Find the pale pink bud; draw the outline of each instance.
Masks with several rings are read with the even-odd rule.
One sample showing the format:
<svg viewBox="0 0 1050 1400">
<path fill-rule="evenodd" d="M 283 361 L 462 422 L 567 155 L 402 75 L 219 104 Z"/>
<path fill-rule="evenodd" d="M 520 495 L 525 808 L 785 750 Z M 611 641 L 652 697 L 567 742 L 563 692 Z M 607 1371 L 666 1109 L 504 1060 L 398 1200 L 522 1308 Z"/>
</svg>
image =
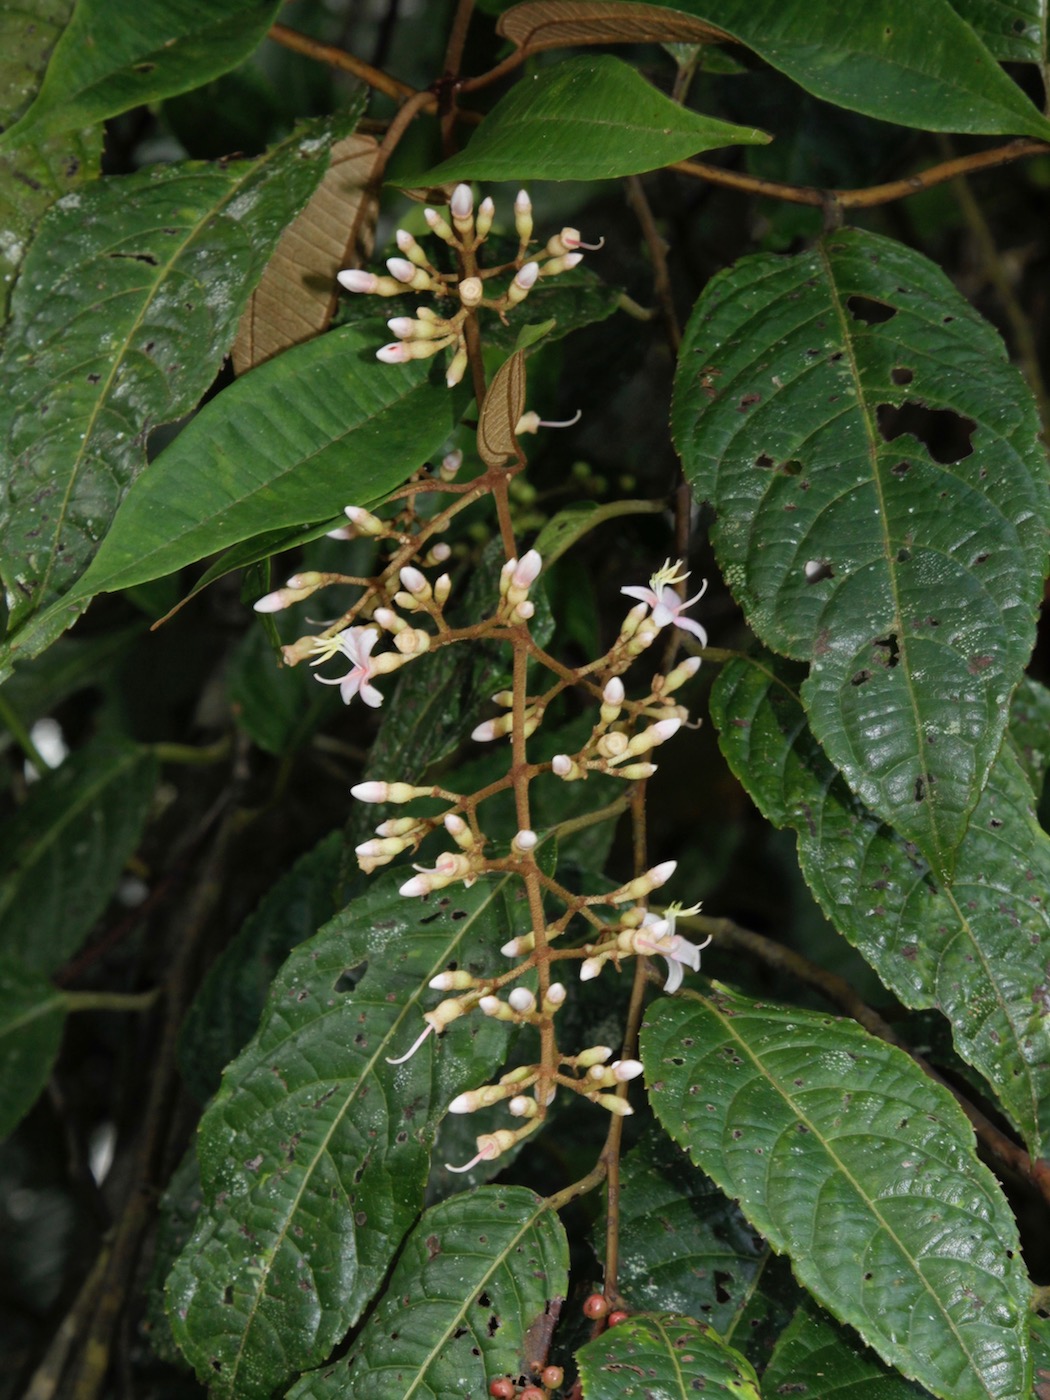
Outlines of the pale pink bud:
<svg viewBox="0 0 1050 1400">
<path fill-rule="evenodd" d="M 506 294 L 508 302 L 512 306 L 516 305 L 523 301 L 535 283 L 539 274 L 539 264 L 535 262 L 529 262 L 519 269 L 509 287 Z"/>
<path fill-rule="evenodd" d="M 455 970 L 439 974 L 430 980 L 428 985 L 431 989 L 439 991 L 462 990 L 472 987 L 474 983 L 474 979 L 470 973 L 465 970 Z"/>
<path fill-rule="evenodd" d="M 691 656 L 682 661 L 663 678 L 662 694 L 670 694 L 695 675 L 701 666 L 701 658 L 697 656 Z"/>
<path fill-rule="evenodd" d="M 504 956 L 511 957 L 522 956 L 532 951 L 535 946 L 535 935 L 530 933 L 513 938 L 501 947 L 501 952 Z"/>
<path fill-rule="evenodd" d="M 429 552 L 428 559 L 435 564 L 444 562 L 451 556 L 451 546 L 446 542 L 440 542 L 435 544 Z"/>
<path fill-rule="evenodd" d="M 349 526 L 340 526 L 326 532 L 326 537 L 338 540 L 347 541 L 354 538 L 354 533 Z"/>
<path fill-rule="evenodd" d="M 512 849 L 519 853 L 524 854 L 533 850 L 537 844 L 538 838 L 536 832 L 528 829 L 524 829 L 517 832 L 511 843 Z"/>
<path fill-rule="evenodd" d="M 532 204 L 528 193 L 523 189 L 518 192 L 514 202 L 515 226 L 519 239 L 523 246 L 531 240 L 533 229 Z"/>
<path fill-rule="evenodd" d="M 439 469 L 439 475 L 443 481 L 451 481 L 458 473 L 463 463 L 463 454 L 461 450 L 457 449 L 445 455 Z"/>
<path fill-rule="evenodd" d="M 446 243 L 455 243 L 455 238 L 452 230 L 442 217 L 434 209 L 424 208 L 424 218 L 431 230 Z"/>
<path fill-rule="evenodd" d="M 514 570 L 512 577 L 512 582 L 515 587 L 527 589 L 535 581 L 542 569 L 542 556 L 534 549 L 530 549 L 524 554 Z"/>
<path fill-rule="evenodd" d="M 418 874 L 407 881 L 399 887 L 399 895 L 408 898 L 420 897 L 430 892 L 434 888 L 431 878 L 423 874 Z"/>
<path fill-rule="evenodd" d="M 514 609 L 514 616 L 521 621 L 528 621 L 535 615 L 535 605 L 528 599 L 517 604 Z"/>
<path fill-rule="evenodd" d="M 454 190 L 449 206 L 454 219 L 467 219 L 471 215 L 473 207 L 473 198 L 471 189 L 469 185 L 460 183 Z"/>
<path fill-rule="evenodd" d="M 429 585 L 425 577 L 419 570 L 412 566 L 405 566 L 400 571 L 399 577 L 404 588 L 415 597 L 423 597 L 428 595 L 430 591 Z"/>
<path fill-rule="evenodd" d="M 535 1116 L 538 1111 L 538 1105 L 535 1100 L 524 1095 L 519 1095 L 512 1098 L 507 1105 L 508 1112 L 513 1116 L 530 1118 Z"/>
<path fill-rule="evenodd" d="M 557 754 L 552 760 L 552 771 L 558 776 L 564 778 L 570 774 L 574 766 L 572 761 L 567 754 Z"/>
<path fill-rule="evenodd" d="M 476 228 L 479 239 L 486 238 L 491 228 L 495 211 L 494 201 L 487 196 L 479 206 L 476 223 Z"/>
<path fill-rule="evenodd" d="M 413 335 L 418 324 L 412 317 L 400 316 L 388 319 L 387 326 L 399 339 L 404 339 Z"/>
<path fill-rule="evenodd" d="M 552 258 L 541 266 L 539 276 L 544 277 L 557 275 L 574 268 L 583 260 L 583 254 L 579 252 L 570 252 L 562 256 Z"/>
<path fill-rule="evenodd" d="M 611 1068 L 615 1079 L 620 1082 L 628 1082 L 642 1074 L 644 1068 L 641 1062 L 634 1060 L 623 1060 L 614 1062 Z"/>
<path fill-rule="evenodd" d="M 513 1010 L 521 1014 L 527 1014 L 533 1012 L 536 1006 L 535 996 L 528 988 L 518 986 L 512 989 L 508 996 L 508 1003 Z"/>
<path fill-rule="evenodd" d="M 406 345 L 398 341 L 384 346 L 376 351 L 376 358 L 384 363 L 393 364 L 405 363 L 411 358 Z"/>
<path fill-rule="evenodd" d="M 376 275 L 364 270 L 352 269 L 338 272 L 337 279 L 340 285 L 346 290 L 357 293 L 370 294 L 377 290 L 378 282 Z"/>
<path fill-rule="evenodd" d="M 443 606 L 450 596 L 451 590 L 451 577 L 447 574 L 441 574 L 435 582 L 433 590 L 433 595 L 438 606 Z"/>
<path fill-rule="evenodd" d="M 449 388 L 455 387 L 462 379 L 468 364 L 468 353 L 464 345 L 457 351 L 449 365 L 446 375 L 446 383 Z"/>
<path fill-rule="evenodd" d="M 408 627 L 408 623 L 393 609 L 382 607 L 375 610 L 372 620 L 382 628 L 396 635 Z"/>
<path fill-rule="evenodd" d="M 264 614 L 275 613 L 285 609 L 293 599 L 288 599 L 288 589 L 279 589 L 265 595 L 254 602 L 253 608 L 256 612 Z"/>
<path fill-rule="evenodd" d="M 386 782 L 369 781 L 351 787 L 351 795 L 360 801 L 367 803 L 382 803 L 388 801 L 389 786 Z"/>
<path fill-rule="evenodd" d="M 386 264 L 389 271 L 397 280 L 406 284 L 412 282 L 416 274 L 413 264 L 405 259 L 395 257 L 388 259 Z"/>
<path fill-rule="evenodd" d="M 606 960 L 603 956 L 593 956 L 586 959 L 581 963 L 579 975 L 581 981 L 585 981 L 592 980 L 598 976 L 602 969 Z"/>
<path fill-rule="evenodd" d="M 492 741 L 501 736 L 497 731 L 495 720 L 490 719 L 480 723 L 472 732 L 471 737 L 478 742 L 487 742 Z"/>
<path fill-rule="evenodd" d="M 464 1114 L 476 1111 L 477 1104 L 471 1091 L 467 1091 L 454 1098 L 448 1105 L 448 1112 L 455 1114 Z"/>
<path fill-rule="evenodd" d="M 563 1004 L 566 999 L 567 993 L 565 986 L 559 982 L 551 983 L 544 1001 L 544 1011 L 555 1010 Z"/>
<path fill-rule="evenodd" d="M 657 765 L 650 762 L 641 762 L 625 765 L 616 769 L 616 776 L 629 781 L 642 781 L 652 777 L 657 770 Z"/>
<path fill-rule="evenodd" d="M 384 533 L 386 528 L 382 521 L 364 508 L 353 506 L 344 507 L 344 513 L 351 522 L 358 533 L 371 536 L 376 536 Z"/>
<path fill-rule="evenodd" d="M 618 677 L 613 677 L 607 683 L 603 691 L 603 700 L 608 704 L 614 706 L 621 706 L 625 697 L 625 690 L 622 680 Z"/>
</svg>

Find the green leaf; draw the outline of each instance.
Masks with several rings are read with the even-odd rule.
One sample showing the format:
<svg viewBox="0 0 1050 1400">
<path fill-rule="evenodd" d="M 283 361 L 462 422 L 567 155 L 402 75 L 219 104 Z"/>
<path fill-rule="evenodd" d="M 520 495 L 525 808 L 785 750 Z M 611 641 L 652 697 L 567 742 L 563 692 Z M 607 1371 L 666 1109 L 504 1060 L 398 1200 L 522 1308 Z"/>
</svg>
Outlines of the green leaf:
<svg viewBox="0 0 1050 1400">
<path fill-rule="evenodd" d="M 874 1352 L 862 1345 L 853 1333 L 837 1324 L 810 1301 L 801 1307 L 781 1336 L 763 1374 L 763 1388 L 768 1396 L 799 1394 L 810 1400 L 841 1400 L 845 1394 L 852 1400 L 914 1400 L 929 1393 L 885 1366 Z"/>
<path fill-rule="evenodd" d="M 430 979 L 453 964 L 485 977 L 502 970 L 503 893 L 512 877 L 480 881 L 470 890 L 410 901 L 397 894 L 404 872 L 387 871 L 317 936 L 295 950 L 275 981 L 264 1019 L 254 1040 L 226 1072 L 221 1090 L 200 1124 L 199 1149 L 206 1206 L 194 1238 L 177 1262 L 168 1284 L 169 1314 L 177 1342 L 215 1397 L 264 1398 L 296 1372 L 321 1363 L 370 1301 L 420 1209 L 435 1126 L 454 1094 L 487 1078 L 507 1042 L 504 1025 L 478 1015 L 455 1020 L 438 1043 L 430 1036 L 405 1064 L 391 1065 L 387 1057 L 403 1056 L 423 1028 L 420 1011 L 439 1000 L 428 988 Z"/>
<path fill-rule="evenodd" d="M 202 1102 L 218 1090 L 222 1069 L 241 1051 L 256 1031 L 275 973 L 293 948 L 312 936 L 337 913 L 336 895 L 342 862 L 343 836 L 333 831 L 279 877 L 212 966 L 190 1008 L 179 1035 L 178 1052 L 180 1068 L 191 1092 Z"/>
<path fill-rule="evenodd" d="M 0 369 L 0 429 L 8 444 L 0 501 L 0 564 L 11 600 L 12 628 L 68 590 L 94 553 L 128 487 L 146 465 L 146 440 L 152 427 L 189 411 L 207 388 L 236 330 L 240 313 L 285 224 L 294 216 L 324 173 L 329 141 L 344 119 L 306 127 L 257 160 L 209 167 L 186 163 L 95 183 L 58 201 L 46 214 L 12 298 L 12 320 Z"/>
<path fill-rule="evenodd" d="M 153 751 L 132 744 L 98 739 L 69 756 L 61 766 L 44 774 L 31 788 L 25 802 L 0 830 L 0 952 L 21 961 L 30 970 L 45 973 L 55 970 L 75 952 L 110 899 L 125 864 L 138 845 L 158 775 Z"/>
<path fill-rule="evenodd" d="M 610 55 L 589 55 L 565 60 L 519 81 L 489 113 L 464 150 L 421 175 L 400 179 L 402 187 L 432 186 L 455 180 L 578 180 L 605 179 L 650 170 L 718 146 L 768 142 L 766 133 L 698 115 L 671 101 L 626 64 Z"/>
<path fill-rule="evenodd" d="M 725 1344 L 713 1328 L 694 1319 L 666 1313 L 634 1316 L 596 1337 L 577 1352 L 584 1400 L 648 1400 L 659 1395 L 660 1400 L 689 1400 L 701 1390 L 705 1396 L 731 1397 L 735 1400 L 761 1400 L 758 1381 L 752 1366 L 741 1354 Z"/>
<path fill-rule="evenodd" d="M 855 1327 L 886 1361 L 946 1400 L 1027 1396 L 1030 1379 L 1026 1326 L 1030 1289 L 1019 1251 L 1015 1221 L 994 1177 L 976 1158 L 971 1127 L 948 1091 L 927 1078 L 903 1052 L 836 1018 L 746 999 L 715 983 L 710 997 L 687 994 L 654 1002 L 642 1032 L 642 1055 L 652 1104 L 659 1120 L 777 1249 L 789 1253 L 796 1276 L 835 1316 Z"/>
<path fill-rule="evenodd" d="M 704 19 L 731 34 L 808 91 L 832 103 L 884 120 L 928 130 L 1050 137 L 1050 124 L 997 64 L 976 33 L 947 0 L 925 0 L 921 7 L 908 0 L 874 0 L 850 11 L 849 24 L 842 24 L 842 11 L 832 4 L 815 5 L 804 0 L 695 0 L 673 0 L 670 7 Z"/>
<path fill-rule="evenodd" d="M 383 498 L 440 447 L 455 424 L 455 401 L 443 384 L 427 380 L 428 365 L 388 366 L 375 361 L 376 328 L 346 327 L 292 349 L 257 368 L 208 403 L 130 492 L 80 587 L 87 592 L 110 591 L 162 575 L 262 532 L 328 520 L 345 504 L 370 505 Z"/>
<path fill-rule="evenodd" d="M 971 26 L 992 55 L 1002 62 L 1025 62 L 1038 64 L 1043 62 L 1044 40 L 1048 20 L 1046 0 L 951 0 L 952 7 L 963 20 Z"/>
<path fill-rule="evenodd" d="M 600 505 L 592 501 L 575 503 L 557 512 L 541 529 L 534 546 L 544 559 L 546 569 L 593 529 L 611 519 L 627 515 L 658 514 L 666 508 L 664 502 L 649 500 L 615 500 Z"/>
<path fill-rule="evenodd" d="M 290 667 L 282 665 L 262 628 L 255 625 L 249 629 L 231 658 L 228 680 L 229 699 L 235 710 L 238 723 L 259 747 L 277 756 L 293 753 L 307 741 L 323 721 L 341 708 L 337 690 L 316 684 L 313 670 L 306 666 Z"/>
<path fill-rule="evenodd" d="M 692 1167 L 684 1153 L 661 1130 L 653 1129 L 622 1158 L 620 1181 L 620 1266 L 617 1285 L 635 1308 L 702 1317 L 722 1337 L 749 1304 L 767 1262 L 768 1250 L 738 1209 L 709 1179 Z M 606 1224 L 604 1217 L 594 1231 L 596 1254 L 601 1255 Z"/>
<path fill-rule="evenodd" d="M 0 144 L 7 145 L 69 131 L 202 84 L 239 64 L 259 44 L 280 7 L 277 0 L 136 0 L 135 10 L 115 24 L 112 6 L 105 0 L 78 0 L 70 21 L 52 55 L 40 93 L 24 116 L 0 138 Z"/>
<path fill-rule="evenodd" d="M 1041 795 L 1050 761 L 1050 688 L 1031 678 L 1025 677 L 1015 693 L 1010 710 L 1008 735 L 1037 800 Z"/>
<path fill-rule="evenodd" d="M 102 145 L 102 128 L 94 128 L 24 144 L 12 152 L 0 154 L 0 227 L 5 232 L 0 244 L 0 320 L 5 320 L 12 285 L 40 216 L 55 199 L 97 174 Z M 68 19 L 73 0 L 38 0 L 32 7 L 0 8 L 0 126 L 7 125 L 20 114 L 36 92 L 53 45 Z"/>
<path fill-rule="evenodd" d="M 674 434 L 695 494 L 710 499 L 719 517 L 712 533 L 721 567 L 760 639 L 779 652 L 813 663 L 803 696 L 816 737 L 865 803 L 918 845 L 939 874 L 946 877 L 1003 736 L 1008 704 L 1030 650 L 1046 555 L 1047 467 L 1031 393 L 1007 361 L 1000 337 L 963 300 L 940 271 L 920 255 L 878 235 L 846 229 L 798 257 L 754 256 L 712 280 L 693 311 L 679 363 L 673 417 Z"/>
<path fill-rule="evenodd" d="M 489 1380 L 502 1375 L 518 1375 L 529 1356 L 529 1329 L 555 1318 L 567 1291 L 568 1242 L 558 1217 L 542 1199 L 523 1187 L 482 1187 L 444 1201 L 428 1210 L 407 1240 L 385 1294 L 346 1357 L 330 1367 L 307 1375 L 289 1393 L 288 1400 L 403 1400 L 487 1394 Z"/>
<path fill-rule="evenodd" d="M 1046 892 L 1050 885 L 1050 840 L 1034 820 L 1032 791 L 1009 745 L 998 758 L 960 850 L 953 885 L 939 884 L 913 847 L 867 811 L 847 789 L 812 738 L 792 684 L 798 678 L 787 665 L 757 658 L 729 663 L 713 687 L 712 711 L 728 761 L 767 817 L 776 824 L 796 827 L 801 870 L 826 914 L 907 1007 L 937 1007 L 950 1020 L 957 1053 L 983 1074 L 1007 1113 L 1019 1127 L 1034 1158 L 1050 1152 L 1050 1035 L 1039 989 L 1045 981 L 1045 945 L 1050 929 Z"/>
<path fill-rule="evenodd" d="M 29 1110 L 46 1084 L 60 1045 L 65 1017 L 65 998 L 41 975 L 26 968 L 19 960 L 3 955 L 0 959 L 0 1138 L 6 1137 Z"/>
<path fill-rule="evenodd" d="M 147 1322 L 143 1330 L 148 1332 L 149 1343 L 154 1354 L 170 1364 L 185 1364 L 175 1342 L 165 1308 L 164 1284 L 170 1269 L 192 1235 L 202 1204 L 199 1167 L 195 1149 L 192 1145 L 186 1152 L 173 1173 L 160 1199 L 157 1211 L 157 1223 L 153 1253 L 145 1295 Z"/>
</svg>

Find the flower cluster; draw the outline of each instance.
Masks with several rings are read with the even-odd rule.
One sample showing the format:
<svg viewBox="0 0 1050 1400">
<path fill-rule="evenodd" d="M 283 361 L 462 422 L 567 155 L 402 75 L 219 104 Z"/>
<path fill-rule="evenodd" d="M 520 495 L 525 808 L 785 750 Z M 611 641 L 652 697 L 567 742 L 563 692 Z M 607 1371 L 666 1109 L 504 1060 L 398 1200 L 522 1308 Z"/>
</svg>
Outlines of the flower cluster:
<svg viewBox="0 0 1050 1400">
<path fill-rule="evenodd" d="M 397 229 L 395 237 L 402 256 L 387 259 L 388 277 L 356 268 L 338 272 L 338 282 L 352 293 L 390 297 L 411 291 L 430 293 L 442 303 L 453 299 L 455 306 L 441 314 L 427 306 L 417 306 L 414 317 L 397 316 L 387 322 L 396 339 L 376 352 L 384 363 L 400 363 L 431 356 L 447 348 L 453 351 L 445 378 L 450 388 L 462 379 L 469 361 L 464 328 L 468 318 L 482 308 L 494 311 L 505 321 L 507 313 L 524 301 L 538 281 L 573 269 L 583 258 L 582 250 L 602 247 L 583 243 L 578 229 L 564 228 L 550 239 L 542 250 L 530 254 L 533 231 L 532 204 L 526 191 L 519 191 L 514 206 L 514 223 L 519 242 L 516 258 L 510 262 L 487 268 L 478 266 L 477 251 L 490 235 L 496 213 L 493 201 L 486 197 L 475 212 L 470 186 L 460 183 L 451 196 L 448 221 L 430 207 L 423 214 L 432 233 L 456 253 L 457 272 L 440 272 L 414 237 L 405 229 Z M 493 282 L 513 273 L 503 290 L 496 293 Z"/>
</svg>

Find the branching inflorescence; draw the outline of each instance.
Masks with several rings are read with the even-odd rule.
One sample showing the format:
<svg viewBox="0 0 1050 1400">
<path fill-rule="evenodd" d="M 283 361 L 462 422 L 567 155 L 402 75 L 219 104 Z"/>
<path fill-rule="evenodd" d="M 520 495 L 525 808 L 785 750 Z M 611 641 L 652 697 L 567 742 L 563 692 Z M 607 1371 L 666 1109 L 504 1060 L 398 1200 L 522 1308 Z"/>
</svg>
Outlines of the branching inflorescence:
<svg viewBox="0 0 1050 1400">
<path fill-rule="evenodd" d="M 557 962 L 575 962 L 584 982 L 636 955 L 667 961 L 666 991 L 679 988 L 686 968 L 698 970 L 701 948 L 676 932 L 676 918 L 697 911 L 672 904 L 658 916 L 646 902 L 674 873 L 675 861 L 660 862 L 611 891 L 580 896 L 544 870 L 537 858 L 543 838 L 531 828 L 529 788 L 544 773 L 573 784 L 596 775 L 633 785 L 655 773 L 654 750 L 672 738 L 690 716 L 675 694 L 697 673 L 701 658 L 693 655 L 648 679 L 646 693 L 630 699 L 622 678 L 667 627 L 679 628 L 706 646 L 705 629 L 684 612 L 704 595 L 683 598 L 688 575 L 679 561 L 666 561 L 646 585 L 622 588 L 634 602 L 610 647 L 584 666 L 568 667 L 546 651 L 531 635 L 535 609 L 530 593 L 542 574 L 543 560 L 534 548 L 505 559 L 490 615 L 458 626 L 446 615 L 454 584 L 448 571 L 427 577 L 451 558 L 451 545 L 441 538 L 464 505 L 494 490 L 492 468 L 473 482 L 456 482 L 463 456 L 451 452 L 432 477 L 419 473 L 395 496 L 398 512 L 385 520 L 360 507 L 346 507 L 349 525 L 332 532 L 341 538 L 370 537 L 387 556 L 373 577 L 302 572 L 255 604 L 259 612 L 279 611 L 333 585 L 352 586 L 357 596 L 338 622 L 282 648 L 286 664 L 350 662 L 342 674 L 316 675 L 321 683 L 339 686 L 342 699 L 379 708 L 385 697 L 375 681 L 447 645 L 501 642 L 514 651 L 514 686 L 491 697 L 498 713 L 476 725 L 471 737 L 480 744 L 510 740 L 511 758 L 505 775 L 472 794 L 391 780 L 362 782 L 351 790 L 360 802 L 401 806 L 437 799 L 446 806 L 435 815 L 410 814 L 383 820 L 355 852 L 366 874 L 418 849 L 434 833 L 449 842 L 428 867 L 417 863 L 399 891 L 407 899 L 425 899 L 441 889 L 509 873 L 525 882 L 532 930 L 511 940 L 500 950 L 514 964 L 500 977 L 478 978 L 458 967 L 435 976 L 429 986 L 446 997 L 423 1015 L 424 1029 L 395 1064 L 409 1059 L 426 1039 L 462 1016 L 476 1013 L 538 1029 L 541 1058 L 454 1098 L 448 1111 L 466 1114 L 501 1104 L 520 1125 L 478 1135 L 475 1156 L 455 1172 L 498 1157 L 542 1124 L 559 1087 L 573 1091 L 617 1116 L 632 1113 L 623 1088 L 643 1070 L 635 1058 L 614 1059 L 611 1046 L 597 1045 L 566 1055 L 559 1045 L 554 1022 L 567 997 L 565 984 L 550 975 Z M 460 300 L 459 308 L 443 318 L 418 307 L 416 320 L 398 317 L 388 323 L 401 339 L 379 351 L 379 359 L 394 363 L 452 348 L 447 382 L 457 383 L 467 363 L 466 320 L 482 306 L 504 317 L 542 276 L 556 275 L 579 262 L 579 232 L 565 228 L 531 259 L 532 208 L 523 190 L 514 204 L 519 253 L 513 264 L 480 271 L 476 254 L 493 224 L 493 205 L 486 198 L 474 216 L 471 191 L 463 184 L 452 195 L 449 222 L 427 209 L 428 226 L 457 252 L 460 274 L 438 273 L 410 234 L 397 232 L 403 259 L 389 259 L 390 278 L 356 270 L 339 274 L 343 285 L 356 292 L 390 296 L 410 288 Z M 574 753 L 558 753 L 548 762 L 529 762 L 525 746 L 556 698 L 571 687 L 598 711 L 589 735 Z M 483 804 L 507 791 L 513 794 L 520 828 L 504 849 L 485 834 Z M 514 272 L 502 296 L 485 296 L 485 280 Z M 418 497 L 444 492 L 451 498 L 442 508 L 419 510 Z M 516 437 L 540 424 L 534 413 L 518 419 Z M 550 681 L 536 688 L 534 678 L 545 673 Z"/>
</svg>

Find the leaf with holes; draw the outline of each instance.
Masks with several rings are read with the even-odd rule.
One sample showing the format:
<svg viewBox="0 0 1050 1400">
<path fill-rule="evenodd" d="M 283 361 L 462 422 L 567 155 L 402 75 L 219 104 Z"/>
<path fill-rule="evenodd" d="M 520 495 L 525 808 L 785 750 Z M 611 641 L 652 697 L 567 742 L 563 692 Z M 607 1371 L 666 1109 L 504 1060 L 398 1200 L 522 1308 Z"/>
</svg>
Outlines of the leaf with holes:
<svg viewBox="0 0 1050 1400">
<path fill-rule="evenodd" d="M 481 881 L 468 891 L 445 891 L 424 900 L 408 900 L 397 893 L 405 872 L 388 871 L 316 936 L 295 950 L 275 981 L 262 1023 L 253 1041 L 225 1072 L 221 1090 L 201 1122 L 198 1147 L 206 1205 L 194 1237 L 177 1262 L 168 1282 L 168 1309 L 176 1341 L 215 1397 L 262 1398 L 297 1372 L 322 1362 L 368 1304 L 422 1206 L 430 1149 L 437 1123 L 454 1094 L 487 1078 L 506 1044 L 506 1026 L 475 1014 L 454 1021 L 438 1043 L 432 1036 L 402 1065 L 387 1060 L 404 1054 L 424 1027 L 420 1013 L 439 1001 L 428 981 L 451 964 L 483 977 L 503 970 L 497 949 L 506 938 L 503 895 L 511 876 Z"/>
<path fill-rule="evenodd" d="M 1046 942 L 1050 934 L 1050 839 L 1034 819 L 1032 790 L 1009 744 L 1003 747 L 959 851 L 953 884 L 939 882 L 915 849 L 868 811 L 850 792 L 813 739 L 798 699 L 799 668 L 766 657 L 732 661 L 715 682 L 711 709 L 729 763 L 769 821 L 796 828 L 801 869 L 828 918 L 853 943 L 902 1002 L 913 1009 L 936 1007 L 950 1020 L 957 1052 L 984 1076 L 1037 1159 L 1050 1152 L 1050 1026 L 1045 1012 Z"/>
<path fill-rule="evenodd" d="M 720 146 L 765 143 L 771 138 L 763 132 L 700 115 L 672 101 L 622 61 L 610 55 L 569 58 L 519 81 L 486 117 L 463 150 L 424 173 L 397 181 L 404 188 L 428 187 L 460 180 L 582 180 L 605 179 L 650 170 Z"/>
<path fill-rule="evenodd" d="M 51 58 L 39 95 L 24 116 L 0 138 L 3 146 L 66 132 L 197 86 L 235 67 L 259 45 L 280 6 L 278 0 L 186 0 L 175 6 L 168 0 L 136 0 L 134 12 L 122 15 L 118 24 L 109 0 L 79 0 Z"/>
<path fill-rule="evenodd" d="M 794 257 L 752 256 L 711 281 L 693 311 L 679 363 L 672 420 L 676 441 L 696 496 L 710 500 L 719 516 L 712 533 L 722 570 L 761 640 L 780 653 L 812 663 L 802 694 L 816 736 L 863 802 L 921 848 L 939 876 L 947 876 L 1002 739 L 1009 700 L 1031 648 L 1047 550 L 1047 465 L 1032 397 L 997 336 L 926 258 L 887 239 L 855 229 L 828 235 L 812 250 Z"/>
<path fill-rule="evenodd" d="M 952 8 L 970 25 L 993 56 L 1002 62 L 1024 62 L 1040 64 L 1043 60 L 1048 20 L 1047 0 L 951 0 Z"/>
<path fill-rule="evenodd" d="M 408 1239 L 382 1299 L 344 1359 L 305 1377 L 289 1393 L 288 1400 L 333 1400 L 353 1394 L 354 1400 L 408 1400 L 412 1397 L 484 1396 L 494 1376 L 528 1374 L 531 1361 L 545 1362 L 545 1352 L 529 1356 L 530 1333 L 549 1335 L 567 1290 L 568 1243 L 560 1220 L 543 1199 L 521 1187 L 483 1187 L 448 1199 L 427 1211 Z"/>
<path fill-rule="evenodd" d="M 815 1400 L 845 1395 L 864 1400 L 919 1400 L 930 1393 L 891 1370 L 849 1330 L 837 1324 L 810 1300 L 798 1309 L 795 1316 L 782 1333 L 763 1373 L 763 1388 L 768 1396 L 800 1394 Z"/>
<path fill-rule="evenodd" d="M 8 1135 L 32 1106 L 47 1082 L 61 1042 L 66 1010 L 64 997 L 45 977 L 27 969 L 21 961 L 2 955 L 0 959 L 0 1140 Z"/>
<path fill-rule="evenodd" d="M 0 568 L 9 594 L 13 631 L 39 608 L 66 593 L 91 559 L 131 483 L 146 466 L 146 442 L 152 427 L 188 412 L 208 387 L 232 338 L 242 309 L 281 231 L 324 174 L 329 142 L 342 131 L 343 117 L 308 125 L 256 160 L 209 166 L 186 163 L 95 183 L 60 199 L 46 214 L 12 298 L 12 318 L 0 367 L 0 431 L 7 443 L 0 485 Z M 182 514 L 194 511 L 184 499 Z"/>
<path fill-rule="evenodd" d="M 801 0 L 667 0 L 653 0 L 717 25 L 814 95 L 829 102 L 887 121 L 928 130 L 1050 137 L 1050 124 L 1013 80 L 1004 73 L 972 27 L 956 11 L 950 0 L 924 0 L 920 6 L 909 0 L 871 0 L 850 9 L 848 24 L 844 24 L 842 10 L 834 4 L 811 4 Z M 971 8 L 981 0 L 967 0 Z"/>
<path fill-rule="evenodd" d="M 796 1276 L 833 1315 L 853 1326 L 884 1360 L 946 1400 L 986 1400 L 1027 1395 L 1030 1378 L 1026 1317 L 1032 1291 L 1021 1259 L 1015 1221 L 994 1177 L 975 1157 L 971 1126 L 947 1090 L 928 1079 L 901 1050 L 872 1038 L 852 1022 L 745 998 L 715 983 L 709 997 L 687 994 L 659 999 L 649 1010 L 641 1039 L 651 1102 L 660 1122 L 778 1250 L 789 1253 Z"/>
<path fill-rule="evenodd" d="M 50 973 L 75 953 L 112 896 L 124 866 L 137 847 L 147 817 L 157 778 L 157 762 L 151 750 L 132 744 L 97 738 L 41 777 L 29 791 L 26 801 L 0 828 L 0 950 L 31 970 Z"/>
<path fill-rule="evenodd" d="M 710 1397 L 730 1397 L 734 1400 L 760 1400 L 759 1382 L 748 1360 L 724 1342 L 711 1326 L 688 1317 L 656 1313 L 631 1317 L 585 1344 L 577 1353 L 584 1400 L 648 1400 L 659 1395 L 660 1400 L 688 1400 L 699 1391 Z"/>
<path fill-rule="evenodd" d="M 1050 765 L 1050 689 L 1026 675 L 1014 695 L 1010 710 L 1008 734 L 1015 753 L 1023 767 L 1037 803 L 1042 793 L 1047 770 Z"/>
</svg>

